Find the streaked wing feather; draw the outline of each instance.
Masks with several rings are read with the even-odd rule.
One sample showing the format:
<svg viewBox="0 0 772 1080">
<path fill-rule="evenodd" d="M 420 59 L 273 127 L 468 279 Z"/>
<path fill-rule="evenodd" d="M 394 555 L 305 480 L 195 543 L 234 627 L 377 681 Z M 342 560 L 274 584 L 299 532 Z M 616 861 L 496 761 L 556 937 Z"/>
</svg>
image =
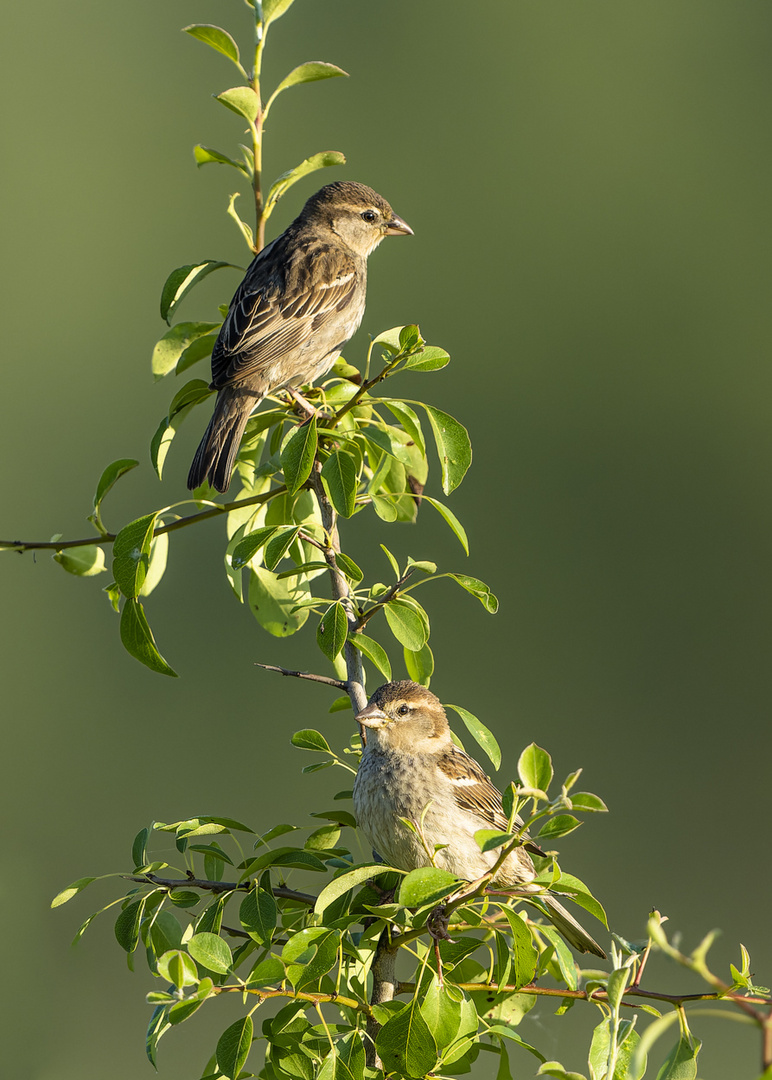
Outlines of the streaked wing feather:
<svg viewBox="0 0 772 1080">
<path fill-rule="evenodd" d="M 264 275 L 248 274 L 233 299 L 212 356 L 213 384 L 218 388 L 266 371 L 276 362 L 304 345 L 333 317 L 353 300 L 358 284 L 356 271 L 345 266 L 346 273 L 340 273 L 331 283 L 317 282 L 289 298 L 284 297 L 275 278 L 260 283 L 264 286 L 258 289 L 256 279 Z"/>
<path fill-rule="evenodd" d="M 491 827 L 504 831 L 508 828 L 508 820 L 503 809 L 501 794 L 477 762 L 458 747 L 454 746 L 441 755 L 438 761 L 438 767 L 453 785 L 456 802 L 461 809 L 474 814 Z M 525 834 L 525 848 L 533 854 L 544 855 L 542 849 Z M 518 815 L 514 820 L 517 826 L 522 825 L 522 820 Z"/>
</svg>

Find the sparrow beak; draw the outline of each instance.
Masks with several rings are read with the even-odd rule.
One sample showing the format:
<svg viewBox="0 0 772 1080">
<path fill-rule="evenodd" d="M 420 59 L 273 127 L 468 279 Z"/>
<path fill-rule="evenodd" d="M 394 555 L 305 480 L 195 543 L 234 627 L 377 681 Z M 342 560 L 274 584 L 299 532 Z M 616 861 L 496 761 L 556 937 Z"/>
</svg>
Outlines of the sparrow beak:
<svg viewBox="0 0 772 1080">
<path fill-rule="evenodd" d="M 385 235 L 414 235 L 413 231 L 406 222 L 395 215 L 387 226 Z"/>
<path fill-rule="evenodd" d="M 387 715 L 375 704 L 369 704 L 355 716 L 355 720 L 359 723 L 367 727 L 376 728 L 383 726 L 389 722 Z"/>
</svg>

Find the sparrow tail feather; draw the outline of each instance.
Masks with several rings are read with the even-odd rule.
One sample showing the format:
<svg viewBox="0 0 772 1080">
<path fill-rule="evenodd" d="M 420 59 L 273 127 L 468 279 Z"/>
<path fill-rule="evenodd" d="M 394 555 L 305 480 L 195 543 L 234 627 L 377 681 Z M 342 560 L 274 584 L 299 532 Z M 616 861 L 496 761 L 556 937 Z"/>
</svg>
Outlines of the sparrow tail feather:
<svg viewBox="0 0 772 1080">
<path fill-rule="evenodd" d="M 539 899 L 546 908 L 545 914 L 560 933 L 578 952 L 591 953 L 603 959 L 607 959 L 605 952 L 552 894 L 541 894 Z"/>
<path fill-rule="evenodd" d="M 188 476 L 187 485 L 190 490 L 194 490 L 208 477 L 213 487 L 221 493 L 228 489 L 235 460 L 247 422 L 253 410 L 265 395 L 242 388 L 227 388 L 220 392 L 212 417 L 196 452 Z"/>
</svg>

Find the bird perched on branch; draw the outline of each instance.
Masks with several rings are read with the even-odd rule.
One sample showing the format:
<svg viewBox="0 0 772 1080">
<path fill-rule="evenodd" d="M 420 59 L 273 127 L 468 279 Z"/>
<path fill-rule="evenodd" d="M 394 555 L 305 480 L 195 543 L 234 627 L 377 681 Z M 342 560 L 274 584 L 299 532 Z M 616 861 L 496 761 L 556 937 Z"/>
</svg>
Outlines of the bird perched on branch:
<svg viewBox="0 0 772 1080">
<path fill-rule="evenodd" d="M 435 845 L 445 845 L 434 854 L 434 865 L 467 882 L 476 882 L 489 872 L 501 854 L 500 850 L 481 852 L 474 835 L 481 829 L 507 830 L 508 820 L 502 805 L 502 797 L 478 763 L 453 743 L 445 711 L 437 697 L 423 686 L 409 681 L 389 682 L 378 689 L 355 719 L 367 728 L 367 741 L 354 783 L 353 798 L 356 822 L 378 854 L 391 866 L 408 871 L 431 865 Z M 552 894 L 532 884 L 536 874 L 530 854 L 545 854 L 525 833 L 522 845 L 512 850 L 498 870 L 490 887 L 492 892 L 536 893 L 551 922 L 575 949 L 606 959 L 603 950 Z M 399 819 L 406 819 L 416 825 L 418 835 Z M 515 828 L 522 827 L 522 818 L 515 817 Z"/>
<path fill-rule="evenodd" d="M 385 236 L 413 234 L 409 226 L 391 210 L 389 203 L 368 186 L 344 180 L 327 185 L 310 197 L 294 222 L 255 257 L 233 299 L 212 353 L 212 389 L 219 391 L 213 415 L 195 456 L 188 477 L 188 489 L 197 488 L 207 477 L 216 490 L 226 492 L 245 426 L 250 414 L 266 394 L 285 387 L 291 390 L 326 374 L 361 323 L 365 308 L 367 259 Z"/>
</svg>

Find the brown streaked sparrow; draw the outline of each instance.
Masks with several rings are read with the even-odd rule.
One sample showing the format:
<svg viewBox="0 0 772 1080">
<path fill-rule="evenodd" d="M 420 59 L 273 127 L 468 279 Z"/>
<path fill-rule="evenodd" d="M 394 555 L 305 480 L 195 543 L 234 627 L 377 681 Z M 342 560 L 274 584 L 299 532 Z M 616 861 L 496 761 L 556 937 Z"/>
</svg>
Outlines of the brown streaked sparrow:
<svg viewBox="0 0 772 1080">
<path fill-rule="evenodd" d="M 325 186 L 308 199 L 299 216 L 255 257 L 234 297 L 212 352 L 212 389 L 219 391 L 214 412 L 191 465 L 187 485 L 192 491 L 208 477 L 215 490 L 226 492 L 248 417 L 266 394 L 281 388 L 291 389 L 314 380 L 327 373 L 359 326 L 365 310 L 367 259 L 385 236 L 413 234 L 409 226 L 393 212 L 388 202 L 366 185 L 343 180 Z"/>
<path fill-rule="evenodd" d="M 466 882 L 475 882 L 491 870 L 501 851 L 482 852 L 475 839 L 476 831 L 488 828 L 506 831 L 508 823 L 500 794 L 477 762 L 453 743 L 445 711 L 438 698 L 425 687 L 409 681 L 389 682 L 378 689 L 355 719 L 367 728 L 367 740 L 354 783 L 353 798 L 356 822 L 378 855 L 397 869 L 409 871 L 434 864 Z M 606 959 L 604 951 L 551 893 L 531 884 L 536 875 L 529 853 L 544 854 L 526 833 L 498 870 L 490 891 L 513 891 L 537 894 L 551 922 L 575 949 Z M 409 820 L 418 828 L 419 836 L 399 819 Z M 515 826 L 522 827 L 522 819 L 515 817 Z"/>
</svg>

